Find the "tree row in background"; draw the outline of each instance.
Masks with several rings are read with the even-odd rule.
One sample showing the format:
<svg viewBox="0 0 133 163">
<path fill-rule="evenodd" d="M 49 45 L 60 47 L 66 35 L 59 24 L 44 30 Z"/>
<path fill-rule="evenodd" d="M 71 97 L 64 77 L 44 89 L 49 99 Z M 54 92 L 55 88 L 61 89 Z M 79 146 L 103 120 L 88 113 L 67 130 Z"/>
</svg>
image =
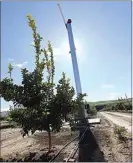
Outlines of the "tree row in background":
<svg viewBox="0 0 133 163">
<path fill-rule="evenodd" d="M 112 111 L 127 112 L 132 112 L 132 100 L 129 100 L 125 94 L 125 98 L 120 98 L 114 103 L 105 105 L 104 107 L 105 108 L 101 110 L 105 111 Z"/>
</svg>

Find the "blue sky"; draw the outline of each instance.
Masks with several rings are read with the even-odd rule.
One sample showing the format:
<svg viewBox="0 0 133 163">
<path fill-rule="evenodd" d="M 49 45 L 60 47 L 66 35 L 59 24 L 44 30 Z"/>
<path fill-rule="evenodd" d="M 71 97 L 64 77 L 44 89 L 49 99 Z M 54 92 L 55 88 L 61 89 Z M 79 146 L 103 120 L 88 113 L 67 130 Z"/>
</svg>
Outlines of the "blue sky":
<svg viewBox="0 0 133 163">
<path fill-rule="evenodd" d="M 79 67 L 81 82 L 83 92 L 88 94 L 87 100 L 91 101 L 108 100 L 116 99 L 118 97 L 123 97 L 126 92 L 128 97 L 131 97 L 131 2 L 117 2 L 93 1 L 95 2 L 88 1 L 80 2 L 82 1 L 72 2 L 60 2 L 66 20 L 71 17 L 72 21 L 72 26 L 76 49 L 77 49 L 77 55 Z M 29 70 L 33 70 L 34 64 L 34 57 L 35 55 L 33 47 L 31 45 L 33 41 L 31 29 L 28 27 L 26 15 L 30 13 L 35 18 L 39 33 L 40 33 L 43 38 L 42 46 L 47 47 L 47 41 L 50 40 L 52 44 L 55 58 L 56 70 L 55 81 L 57 82 L 60 78 L 63 70 L 71 80 L 72 85 L 75 87 L 71 58 L 69 51 L 69 45 L 67 32 L 65 28 L 57 6 L 58 1 L 56 2 L 45 2 L 41 1 L 37 2 L 33 1 L 34 2 L 17 2 L 13 2 L 2 2 L 1 9 L 1 65 L 2 69 L 1 74 L 2 78 L 6 77 L 8 69 L 7 68 L 10 60 L 14 66 L 13 76 L 16 83 L 20 83 L 21 79 L 21 75 L 20 71 L 23 66 L 27 67 Z M 2 110 L 7 110 L 10 104 L 1 99 L 1 106 Z"/>
</svg>

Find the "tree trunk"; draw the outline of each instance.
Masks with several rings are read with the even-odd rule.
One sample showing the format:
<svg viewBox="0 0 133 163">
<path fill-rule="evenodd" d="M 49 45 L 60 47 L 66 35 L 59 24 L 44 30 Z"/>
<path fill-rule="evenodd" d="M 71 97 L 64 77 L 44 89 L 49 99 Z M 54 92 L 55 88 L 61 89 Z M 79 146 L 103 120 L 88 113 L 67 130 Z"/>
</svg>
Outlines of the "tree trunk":
<svg viewBox="0 0 133 163">
<path fill-rule="evenodd" d="M 48 132 L 49 144 L 49 151 L 50 151 L 52 147 L 51 138 L 51 134 L 50 127 L 48 128 Z"/>
</svg>

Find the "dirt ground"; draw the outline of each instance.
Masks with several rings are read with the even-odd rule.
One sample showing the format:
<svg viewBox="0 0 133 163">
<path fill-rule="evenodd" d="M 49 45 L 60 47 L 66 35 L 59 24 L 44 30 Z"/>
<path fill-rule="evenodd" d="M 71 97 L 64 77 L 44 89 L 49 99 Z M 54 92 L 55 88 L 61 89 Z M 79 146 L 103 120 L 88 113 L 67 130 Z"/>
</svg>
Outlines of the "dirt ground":
<svg viewBox="0 0 133 163">
<path fill-rule="evenodd" d="M 123 113 L 111 112 L 100 112 L 100 114 L 107 118 L 107 119 L 111 121 L 115 124 L 126 128 L 127 129 L 129 133 L 131 133 L 132 127 L 132 114 Z"/>
<path fill-rule="evenodd" d="M 28 152 L 33 152 L 41 150 L 48 150 L 48 139 L 47 132 L 37 132 L 33 135 L 29 135 L 29 137 L 27 136 L 23 138 L 20 132 L 21 129 L 16 128 L 12 129 L 14 128 L 10 129 L 5 129 L 1 130 L 1 156 L 2 158 L 6 158 L 6 157 L 15 155 L 17 153 L 24 155 Z M 57 151 L 58 150 L 60 149 L 76 135 L 74 133 L 71 137 L 71 132 L 66 129 L 66 131 L 63 131 L 59 133 L 52 133 L 52 144 L 54 148 L 56 146 Z"/>
<path fill-rule="evenodd" d="M 92 130 L 93 134 L 94 134 L 97 141 L 99 145 L 100 149 L 104 154 L 104 157 L 106 161 L 111 162 L 132 162 L 132 141 L 131 136 L 132 135 L 128 134 L 128 138 L 127 141 L 124 142 L 119 140 L 116 134 L 114 134 L 114 131 L 115 125 L 103 117 L 101 117 L 101 123 L 100 125 L 96 125 Z"/>
<path fill-rule="evenodd" d="M 103 152 L 105 160 L 109 162 L 131 162 L 131 146 L 132 142 L 131 137 L 130 135 L 129 138 L 126 142 L 121 142 L 114 133 L 114 125 L 103 117 L 101 117 L 101 124 L 95 125 L 95 127 L 91 128 L 91 130 L 95 137 L 99 146 L 101 151 Z M 33 135 L 27 136 L 24 139 L 22 136 L 19 129 L 15 128 L 17 129 L 5 129 L 1 130 L 1 158 L 5 158 L 9 156 L 15 156 L 17 152 L 18 153 L 22 155 L 26 155 L 27 152 L 45 151 L 48 150 L 48 137 L 46 132 L 37 132 Z M 54 148 L 55 146 L 56 152 L 56 153 L 68 142 L 73 139 L 76 135 L 76 133 L 71 136 L 71 133 L 69 129 L 64 129 L 66 130 L 59 133 L 52 133 L 52 144 Z M 74 148 L 75 143 L 74 143 L 69 146 L 69 148 L 65 149 L 61 156 L 63 162 L 64 157 L 68 155 L 71 151 L 72 148 Z"/>
</svg>

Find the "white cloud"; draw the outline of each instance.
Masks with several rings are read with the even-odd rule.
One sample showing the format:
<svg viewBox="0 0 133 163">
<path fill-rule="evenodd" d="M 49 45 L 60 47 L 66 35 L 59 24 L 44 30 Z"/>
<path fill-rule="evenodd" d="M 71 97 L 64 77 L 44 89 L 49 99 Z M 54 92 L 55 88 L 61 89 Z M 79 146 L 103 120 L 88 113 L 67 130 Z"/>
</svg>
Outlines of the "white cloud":
<svg viewBox="0 0 133 163">
<path fill-rule="evenodd" d="M 12 65 L 15 67 L 21 68 L 28 63 L 26 60 L 25 62 L 17 64 Z"/>
<path fill-rule="evenodd" d="M 9 63 L 10 62 L 15 60 L 11 58 L 8 58 Z"/>
<path fill-rule="evenodd" d="M 52 45 L 53 50 L 54 58 L 56 62 L 62 62 L 64 65 L 64 61 L 66 62 L 67 60 L 67 63 L 71 63 L 71 57 L 69 43 L 68 39 L 62 39 L 58 45 L 56 46 Z M 84 60 L 83 49 L 84 49 L 82 43 L 80 39 L 76 39 L 75 37 L 75 45 L 77 57 L 78 61 L 81 62 Z M 31 42 L 30 45 L 33 46 L 34 46 L 34 42 Z M 82 58 L 81 56 L 82 53 Z"/>
<path fill-rule="evenodd" d="M 62 43 L 58 46 L 60 47 L 54 47 L 53 50 L 55 60 L 69 60 L 71 56 L 70 55 L 69 50 L 70 52 L 69 47 L 67 44 L 63 43 Z"/>
<path fill-rule="evenodd" d="M 104 100 L 118 100 L 118 98 L 125 98 L 125 95 L 120 94 L 122 93 L 115 92 L 111 92 L 106 96 L 108 97 Z"/>
<path fill-rule="evenodd" d="M 110 100 L 114 100 L 119 99 L 117 98 L 121 95 L 119 93 L 115 92 L 111 92 L 110 94 L 109 92 L 108 99 Z"/>
<path fill-rule="evenodd" d="M 104 84 L 100 87 L 103 89 L 114 88 L 114 85 L 110 84 Z"/>
<path fill-rule="evenodd" d="M 59 60 L 59 61 L 62 60 L 71 62 L 71 57 L 69 44 L 68 40 L 63 40 L 58 47 L 53 47 L 53 49 L 54 57 L 56 61 Z M 82 53 L 83 54 L 83 50 L 82 45 L 79 40 L 75 39 L 75 43 L 77 58 L 80 58 L 80 62 L 81 60 L 81 55 Z M 82 59 L 83 59 L 83 55 L 82 55 Z"/>
</svg>

